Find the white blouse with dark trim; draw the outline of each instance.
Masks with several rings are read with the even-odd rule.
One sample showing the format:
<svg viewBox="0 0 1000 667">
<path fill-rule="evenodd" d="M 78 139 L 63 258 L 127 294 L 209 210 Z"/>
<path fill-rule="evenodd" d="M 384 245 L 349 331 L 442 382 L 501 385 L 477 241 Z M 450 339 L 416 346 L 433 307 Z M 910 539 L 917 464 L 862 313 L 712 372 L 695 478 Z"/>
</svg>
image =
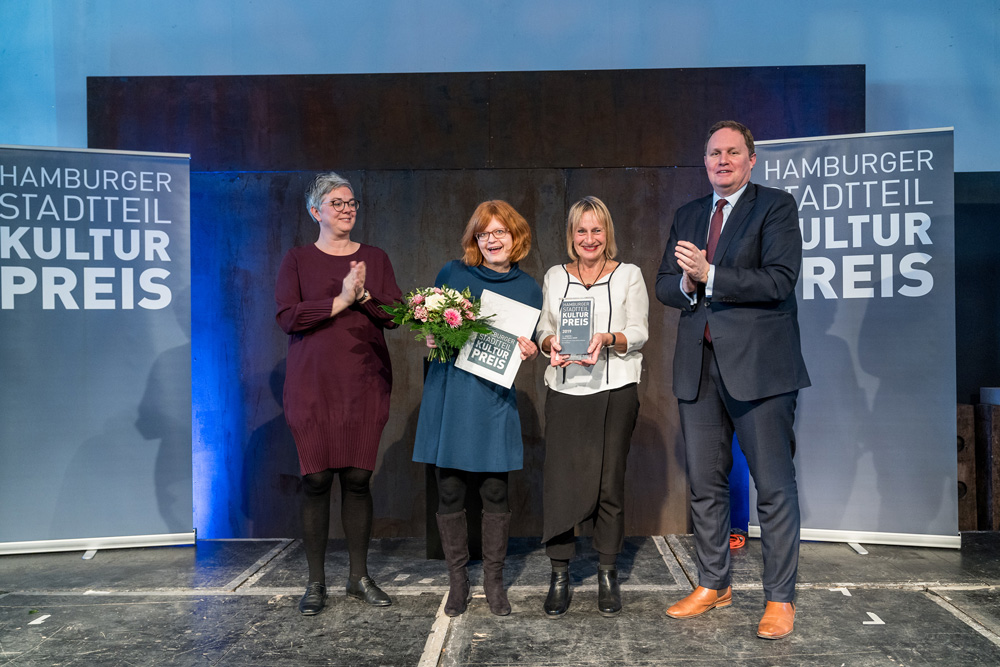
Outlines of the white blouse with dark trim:
<svg viewBox="0 0 1000 667">
<path fill-rule="evenodd" d="M 626 353 L 619 353 L 610 348 L 603 348 L 595 366 L 570 365 L 563 369 L 547 366 L 544 376 L 545 384 L 553 390 L 572 395 L 586 395 L 617 388 L 640 381 L 642 358 L 640 350 L 648 338 L 648 292 L 639 268 L 633 264 L 621 263 L 613 272 L 603 277 L 588 290 L 579 280 L 568 273 L 563 265 L 554 266 L 545 273 L 543 284 L 543 305 L 535 336 L 539 344 L 548 336 L 557 335 L 560 303 L 564 296 L 575 298 L 589 296 L 594 298 L 594 332 L 623 332 L 628 342 Z"/>
</svg>

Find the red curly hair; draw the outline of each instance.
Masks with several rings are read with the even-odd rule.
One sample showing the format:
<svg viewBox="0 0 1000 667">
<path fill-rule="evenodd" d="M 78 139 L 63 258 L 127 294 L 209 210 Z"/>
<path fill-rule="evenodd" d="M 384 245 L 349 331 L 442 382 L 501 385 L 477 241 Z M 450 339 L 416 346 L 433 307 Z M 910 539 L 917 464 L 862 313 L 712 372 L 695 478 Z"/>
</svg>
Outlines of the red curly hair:
<svg viewBox="0 0 1000 667">
<path fill-rule="evenodd" d="M 527 255 L 531 247 L 531 232 L 527 221 L 507 202 L 500 200 L 489 200 L 478 205 L 465 227 L 461 242 L 464 253 L 462 260 L 467 266 L 479 266 L 485 261 L 475 235 L 481 232 L 496 218 L 507 230 L 511 236 L 512 243 L 509 259 L 512 264 L 518 262 Z"/>
</svg>

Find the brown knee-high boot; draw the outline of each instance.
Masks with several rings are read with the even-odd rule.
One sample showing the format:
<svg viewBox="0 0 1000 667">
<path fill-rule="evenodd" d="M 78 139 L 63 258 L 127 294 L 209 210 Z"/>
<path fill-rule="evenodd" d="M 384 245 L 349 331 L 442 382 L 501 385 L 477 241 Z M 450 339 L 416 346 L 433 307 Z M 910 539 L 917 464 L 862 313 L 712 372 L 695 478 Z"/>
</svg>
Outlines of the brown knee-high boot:
<svg viewBox="0 0 1000 667">
<path fill-rule="evenodd" d="M 504 513 L 496 513 L 482 512 L 482 534 L 483 576 L 485 593 L 492 613 L 496 615 L 505 616 L 511 613 L 511 609 L 503 583 L 503 569 L 507 551 L 511 514 L 509 511 Z"/>
<path fill-rule="evenodd" d="M 466 610 L 470 595 L 470 586 L 467 565 L 469 559 L 468 540 L 468 530 L 466 520 L 466 512 L 463 508 L 460 512 L 436 515 L 441 542 L 449 572 L 449 593 L 445 608 L 446 615 L 450 617 L 458 616 Z"/>
</svg>

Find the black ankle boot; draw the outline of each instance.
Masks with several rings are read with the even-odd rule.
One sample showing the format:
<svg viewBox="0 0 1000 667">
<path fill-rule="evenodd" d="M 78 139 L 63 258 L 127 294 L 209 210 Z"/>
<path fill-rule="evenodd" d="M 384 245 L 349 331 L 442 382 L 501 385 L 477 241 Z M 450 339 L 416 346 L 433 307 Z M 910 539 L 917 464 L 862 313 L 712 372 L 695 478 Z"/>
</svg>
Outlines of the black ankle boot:
<svg viewBox="0 0 1000 667">
<path fill-rule="evenodd" d="M 563 615 L 568 609 L 570 600 L 569 578 L 568 567 L 562 568 L 553 568 L 551 575 L 550 588 L 544 604 L 545 613 L 550 616 L 554 617 Z"/>
<path fill-rule="evenodd" d="M 306 615 L 316 615 L 324 608 L 327 595 L 325 585 L 318 582 L 310 582 L 303 596 L 300 600 L 298 607 L 301 614 Z"/>
<path fill-rule="evenodd" d="M 598 608 L 602 616 L 610 617 L 617 616 L 620 612 L 622 608 L 621 594 L 617 576 L 617 570 L 615 565 L 610 566 L 600 565 L 598 572 L 598 582 L 599 586 L 598 597 Z"/>
</svg>

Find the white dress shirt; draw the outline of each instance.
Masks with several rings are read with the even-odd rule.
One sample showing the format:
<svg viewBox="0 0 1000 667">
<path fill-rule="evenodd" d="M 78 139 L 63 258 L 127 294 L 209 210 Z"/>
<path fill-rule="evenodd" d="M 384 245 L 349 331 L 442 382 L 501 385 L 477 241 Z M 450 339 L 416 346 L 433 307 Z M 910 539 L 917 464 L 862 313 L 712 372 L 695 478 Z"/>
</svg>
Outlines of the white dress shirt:
<svg viewBox="0 0 1000 667">
<path fill-rule="evenodd" d="M 710 234 L 711 218 L 714 214 L 715 208 L 719 200 L 724 199 L 728 202 L 723 208 L 723 220 L 720 232 L 724 229 L 730 214 L 749 183 L 749 180 L 744 186 L 730 196 L 723 197 L 713 192 L 712 205 L 710 209 L 708 234 Z M 715 264 L 710 264 L 706 283 L 705 296 L 707 298 L 712 297 L 714 282 L 715 268 Z M 693 306 L 697 301 L 697 293 L 692 293 L 684 292 L 683 287 L 680 288 Z M 683 285 L 683 276 L 682 274 L 680 284 Z M 705 236 L 707 241 L 708 235 Z"/>
</svg>

